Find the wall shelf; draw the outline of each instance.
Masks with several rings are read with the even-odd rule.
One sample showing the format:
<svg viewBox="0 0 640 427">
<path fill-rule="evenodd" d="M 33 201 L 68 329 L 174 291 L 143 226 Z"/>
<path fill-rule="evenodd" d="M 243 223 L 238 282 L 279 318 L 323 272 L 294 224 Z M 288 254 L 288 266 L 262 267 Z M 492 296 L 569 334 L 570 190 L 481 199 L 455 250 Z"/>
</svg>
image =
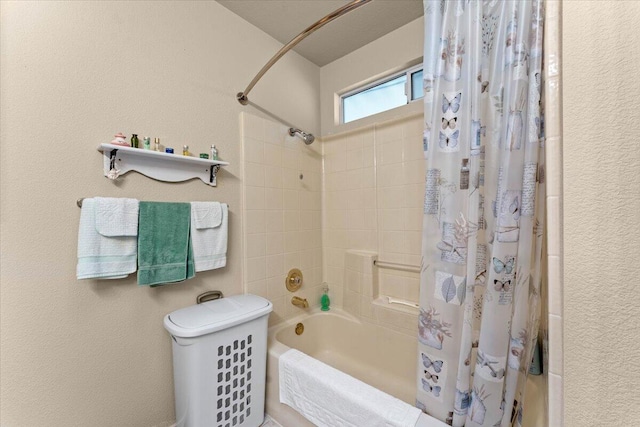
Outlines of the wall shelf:
<svg viewBox="0 0 640 427">
<path fill-rule="evenodd" d="M 154 151 L 106 143 L 102 143 L 97 150 L 103 153 L 103 162 L 104 176 L 108 176 L 113 166 L 119 171 L 119 175 L 123 175 L 130 171 L 136 171 L 152 179 L 169 182 L 180 182 L 195 178 L 199 178 L 205 183 L 211 186 L 217 186 L 216 175 L 222 166 L 229 166 L 228 162 L 193 157 Z"/>
</svg>

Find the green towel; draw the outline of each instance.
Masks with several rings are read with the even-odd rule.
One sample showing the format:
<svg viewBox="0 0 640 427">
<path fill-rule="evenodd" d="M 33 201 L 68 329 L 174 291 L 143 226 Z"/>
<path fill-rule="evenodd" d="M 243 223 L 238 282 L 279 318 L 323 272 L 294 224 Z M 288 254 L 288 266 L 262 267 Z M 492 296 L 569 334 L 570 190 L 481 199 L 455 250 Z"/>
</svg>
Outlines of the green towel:
<svg viewBox="0 0 640 427">
<path fill-rule="evenodd" d="M 194 277 L 195 273 L 190 234 L 190 216 L 191 208 L 189 203 L 140 202 L 139 207 L 138 240 L 138 270 L 137 279 L 138 285 L 149 285 L 156 286 L 169 283 L 182 281 Z"/>
</svg>

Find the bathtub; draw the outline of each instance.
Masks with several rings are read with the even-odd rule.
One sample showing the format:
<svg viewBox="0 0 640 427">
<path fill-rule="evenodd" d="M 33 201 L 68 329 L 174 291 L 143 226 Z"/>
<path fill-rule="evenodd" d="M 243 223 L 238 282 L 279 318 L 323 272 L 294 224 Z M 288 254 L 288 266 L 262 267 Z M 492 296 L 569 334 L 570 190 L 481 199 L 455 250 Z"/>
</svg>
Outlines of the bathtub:
<svg viewBox="0 0 640 427">
<path fill-rule="evenodd" d="M 314 427 L 311 423 L 290 407 L 279 402 L 278 357 L 291 348 L 295 348 L 362 381 L 412 405 L 415 403 L 417 338 L 361 321 L 340 309 L 332 307 L 331 311 L 323 312 L 317 309 L 269 328 L 268 347 L 266 404 L 266 412 L 284 427 Z M 530 402 L 532 397 L 540 394 L 540 390 L 534 390 L 530 387 L 540 388 L 540 384 L 527 384 L 527 409 L 523 423 L 524 427 L 542 427 L 545 423 L 539 412 L 543 407 L 531 408 L 544 401 Z M 446 424 L 422 413 L 416 427 L 446 427 Z M 296 335 L 295 328 L 298 322 L 304 323 L 304 332 L 300 335 Z"/>
</svg>

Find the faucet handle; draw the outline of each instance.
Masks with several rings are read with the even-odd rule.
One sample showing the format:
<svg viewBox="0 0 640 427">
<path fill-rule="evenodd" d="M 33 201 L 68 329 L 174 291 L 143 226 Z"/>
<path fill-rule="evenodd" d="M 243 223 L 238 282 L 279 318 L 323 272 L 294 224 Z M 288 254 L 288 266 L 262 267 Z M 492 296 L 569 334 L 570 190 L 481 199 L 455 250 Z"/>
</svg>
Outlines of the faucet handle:
<svg viewBox="0 0 640 427">
<path fill-rule="evenodd" d="M 285 284 L 288 291 L 293 292 L 299 290 L 303 283 L 303 276 L 301 271 L 296 268 L 292 268 L 289 272 L 285 280 Z"/>
</svg>

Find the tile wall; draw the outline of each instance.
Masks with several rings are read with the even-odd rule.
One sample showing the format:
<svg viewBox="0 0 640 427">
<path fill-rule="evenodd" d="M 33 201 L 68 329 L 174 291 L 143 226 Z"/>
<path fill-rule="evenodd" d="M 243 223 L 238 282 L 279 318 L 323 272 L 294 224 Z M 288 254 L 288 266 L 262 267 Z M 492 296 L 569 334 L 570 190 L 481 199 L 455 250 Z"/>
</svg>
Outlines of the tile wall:
<svg viewBox="0 0 640 427">
<path fill-rule="evenodd" d="M 417 311 L 404 307 L 387 308 L 385 299 L 372 304 L 376 297 L 383 295 L 418 302 L 419 274 L 373 267 L 373 259 L 419 265 L 420 253 L 424 164 L 422 152 L 422 115 L 389 122 L 319 141 L 307 146 L 287 133 L 287 127 L 252 114 L 242 113 L 242 145 L 244 285 L 247 292 L 267 297 L 274 305 L 274 314 L 269 318 L 272 325 L 302 312 L 289 301 L 293 294 L 306 298 L 312 306 L 318 305 L 322 289 L 322 277 L 329 283 L 332 305 L 343 306 L 351 313 L 406 333 L 415 334 Z M 305 278 L 303 287 L 295 294 L 286 291 L 284 278 L 289 268 L 301 268 Z"/>
<path fill-rule="evenodd" d="M 420 265 L 422 214 L 422 203 L 424 191 L 424 161 L 422 149 L 422 114 L 367 127 L 351 132 L 323 139 L 325 194 L 325 219 L 324 228 L 325 276 L 331 290 L 330 295 L 335 303 L 355 308 L 355 298 L 353 289 L 344 290 L 346 273 L 345 266 L 347 250 L 366 251 L 373 253 L 382 261 L 414 265 Z M 419 274 L 387 269 L 375 268 L 378 294 L 418 302 Z M 341 300 L 350 297 L 351 304 Z"/>
<path fill-rule="evenodd" d="M 547 225 L 548 299 L 548 406 L 549 426 L 564 426 L 563 369 L 563 224 L 563 211 L 562 204 L 563 182 L 562 170 L 563 164 L 562 136 L 561 41 L 561 1 L 557 0 L 546 1 L 545 32 L 545 101 L 545 116 L 547 191 Z"/>
<path fill-rule="evenodd" d="M 381 269 L 374 265 L 373 261 L 378 258 L 377 254 L 368 251 L 346 250 L 344 264 L 344 281 L 345 285 L 343 306 L 344 310 L 356 316 L 365 321 L 415 337 L 418 333 L 418 324 L 417 319 L 418 309 L 398 304 L 389 304 L 387 299 L 380 290 Z"/>
<path fill-rule="evenodd" d="M 245 291 L 268 298 L 274 304 L 274 311 L 270 318 L 271 325 L 301 313 L 301 309 L 290 304 L 293 294 L 306 298 L 311 306 L 318 305 L 321 293 L 322 269 L 321 202 L 321 179 L 322 167 L 321 146 L 319 140 L 307 147 L 300 138 L 288 136 L 288 127 L 248 113 L 241 113 L 243 209 L 243 278 Z M 302 288 L 294 294 L 287 291 L 285 285 L 285 277 L 290 268 L 299 268 L 305 277 Z"/>
</svg>

